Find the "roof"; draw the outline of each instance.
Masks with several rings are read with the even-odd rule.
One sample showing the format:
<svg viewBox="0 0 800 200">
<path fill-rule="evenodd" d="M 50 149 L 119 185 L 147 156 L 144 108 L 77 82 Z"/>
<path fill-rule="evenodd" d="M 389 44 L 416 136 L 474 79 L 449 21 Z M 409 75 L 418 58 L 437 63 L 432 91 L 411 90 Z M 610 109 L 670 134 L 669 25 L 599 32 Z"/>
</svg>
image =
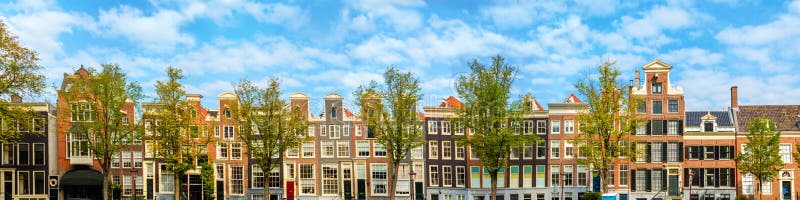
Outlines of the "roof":
<svg viewBox="0 0 800 200">
<path fill-rule="evenodd" d="M 355 117 L 356 115 L 351 112 L 347 109 L 345 108 L 343 111 L 346 117 Z"/>
<path fill-rule="evenodd" d="M 439 106 L 440 107 L 450 107 L 457 108 L 462 106 L 462 103 L 457 99 L 453 96 L 449 96 L 449 97 L 443 100 Z"/>
<path fill-rule="evenodd" d="M 423 113 L 418 113 L 418 116 L 419 120 L 425 120 L 425 114 Z"/>
<path fill-rule="evenodd" d="M 685 126 L 701 126 L 702 122 L 701 118 L 709 114 L 716 117 L 716 122 L 718 126 L 733 126 L 733 121 L 729 111 L 685 111 Z"/>
<path fill-rule="evenodd" d="M 754 118 L 758 117 L 773 120 L 777 128 L 776 131 L 800 131 L 799 122 L 800 124 L 800 105 L 738 105 L 737 120 L 738 125 L 737 129 L 745 132 L 749 130 L 749 125 L 753 120 Z"/>
<path fill-rule="evenodd" d="M 342 99 L 344 98 L 340 95 L 336 93 L 331 93 L 327 95 L 323 98 L 326 99 Z"/>
<path fill-rule="evenodd" d="M 672 66 L 658 59 L 656 59 L 646 64 L 642 67 L 642 68 L 647 71 L 652 70 L 669 70 L 673 67 Z"/>
<path fill-rule="evenodd" d="M 576 96 L 575 97 L 574 93 L 571 93 L 569 97 L 566 98 L 564 103 L 581 103 L 580 99 Z"/>
</svg>

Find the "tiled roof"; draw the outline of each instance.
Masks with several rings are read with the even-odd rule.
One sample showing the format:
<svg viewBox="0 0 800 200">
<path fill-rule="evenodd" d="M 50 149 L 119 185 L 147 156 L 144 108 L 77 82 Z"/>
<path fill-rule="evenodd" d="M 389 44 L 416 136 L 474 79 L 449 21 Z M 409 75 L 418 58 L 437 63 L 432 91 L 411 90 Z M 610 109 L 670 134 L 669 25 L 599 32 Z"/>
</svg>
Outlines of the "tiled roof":
<svg viewBox="0 0 800 200">
<path fill-rule="evenodd" d="M 419 120 L 425 120 L 425 114 L 421 113 L 418 113 L 418 116 Z"/>
<path fill-rule="evenodd" d="M 347 109 L 346 108 L 342 111 L 344 111 L 346 117 L 355 117 L 356 115 L 351 112 Z"/>
<path fill-rule="evenodd" d="M 448 107 L 457 108 L 462 106 L 461 102 L 459 100 L 452 96 L 449 96 L 447 99 L 443 100 L 439 107 Z"/>
<path fill-rule="evenodd" d="M 575 96 L 573 92 L 565 101 L 565 103 L 581 103 L 580 99 Z"/>
<path fill-rule="evenodd" d="M 685 126 L 701 126 L 701 122 L 702 122 L 701 118 L 706 115 L 710 114 L 716 118 L 716 122 L 718 126 L 733 126 L 733 122 L 729 111 L 686 111 L 685 114 Z"/>
<path fill-rule="evenodd" d="M 745 132 L 749 130 L 749 124 L 757 117 L 773 120 L 777 127 L 777 131 L 800 131 L 800 127 L 798 127 L 798 123 L 800 123 L 800 105 L 740 105 L 737 115 L 738 130 Z"/>
</svg>

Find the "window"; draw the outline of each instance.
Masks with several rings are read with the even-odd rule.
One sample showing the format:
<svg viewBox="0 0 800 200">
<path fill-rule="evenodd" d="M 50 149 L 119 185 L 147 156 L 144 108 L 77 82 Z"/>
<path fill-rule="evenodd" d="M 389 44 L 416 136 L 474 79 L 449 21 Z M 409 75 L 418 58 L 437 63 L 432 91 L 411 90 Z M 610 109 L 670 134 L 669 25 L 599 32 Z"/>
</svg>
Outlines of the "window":
<svg viewBox="0 0 800 200">
<path fill-rule="evenodd" d="M 41 133 L 45 131 L 46 124 L 44 118 L 33 118 L 33 125 L 32 123 L 33 128 L 33 132 Z M 123 118 L 126 119 L 128 118 Z"/>
<path fill-rule="evenodd" d="M 551 134 L 559 134 L 560 132 L 560 121 L 558 120 L 552 120 L 551 123 Z"/>
<path fill-rule="evenodd" d="M 662 143 L 658 142 L 655 142 L 651 144 L 651 153 L 650 151 L 651 158 L 651 162 L 662 162 L 662 155 L 663 157 L 662 150 Z"/>
<path fill-rule="evenodd" d="M 788 164 L 792 162 L 792 151 L 791 144 L 780 144 L 780 151 L 781 160 L 786 164 Z"/>
<path fill-rule="evenodd" d="M 668 103 L 668 112 L 673 113 L 674 113 L 678 112 L 678 100 L 669 100 Z"/>
<path fill-rule="evenodd" d="M 538 141 L 540 142 L 537 142 L 536 157 L 538 159 L 545 159 L 547 154 L 546 152 L 547 148 L 546 146 L 546 142 L 542 141 Z"/>
<path fill-rule="evenodd" d="M 654 135 L 662 135 L 664 134 L 663 125 L 664 121 L 662 120 L 654 120 L 650 123 L 652 124 L 651 127 L 652 128 L 651 133 Z"/>
<path fill-rule="evenodd" d="M 524 159 L 533 159 L 535 153 L 534 150 L 534 144 L 524 144 L 523 148 L 522 149 L 522 155 Z"/>
<path fill-rule="evenodd" d="M 314 126 L 312 125 L 313 126 L 309 126 L 308 129 L 308 136 L 312 136 L 313 137 L 315 135 L 314 130 Z"/>
<path fill-rule="evenodd" d="M 761 182 L 761 186 L 762 194 L 772 194 L 772 182 L 770 181 L 763 181 L 765 182 Z"/>
<path fill-rule="evenodd" d="M 564 123 L 564 130 L 566 134 L 569 134 L 574 133 L 574 121 L 572 120 L 565 120 Z"/>
<path fill-rule="evenodd" d="M 524 165 L 522 171 L 523 182 L 522 187 L 526 188 L 530 188 L 533 187 L 533 166 L 529 165 Z"/>
<path fill-rule="evenodd" d="M 714 151 L 714 147 L 712 146 L 705 146 L 703 147 L 704 151 L 704 159 L 709 160 L 714 160 L 714 155 L 715 157 Z"/>
<path fill-rule="evenodd" d="M 551 159 L 555 159 L 560 158 L 560 140 L 552 140 L 550 146 Z"/>
<path fill-rule="evenodd" d="M 529 135 L 527 134 L 532 134 L 535 130 L 534 121 L 532 120 L 525 120 L 524 130 L 524 134 Z"/>
<path fill-rule="evenodd" d="M 754 194 L 754 177 L 753 175 L 748 173 L 749 174 L 745 174 L 742 178 L 742 182 L 743 192 L 745 194 Z"/>
<path fill-rule="evenodd" d="M 33 185 L 34 189 L 33 194 L 46 194 L 46 190 L 45 187 L 47 184 L 44 171 L 34 171 L 33 174 Z"/>
<path fill-rule="evenodd" d="M 437 141 L 429 141 L 429 146 L 428 144 L 429 149 L 428 154 L 429 152 L 429 159 L 438 159 L 438 152 L 439 148 L 438 143 Z"/>
<path fill-rule="evenodd" d="M 122 176 L 123 180 L 122 189 L 123 187 L 123 195 L 126 196 L 130 196 L 132 193 L 132 189 L 133 185 L 132 183 L 133 181 L 131 176 L 129 176 L 125 175 L 127 176 Z"/>
<path fill-rule="evenodd" d="M 573 152 L 574 148 L 573 146 L 573 142 L 569 140 L 565 140 L 564 143 L 565 148 L 564 151 L 564 157 L 567 158 L 573 158 Z"/>
<path fill-rule="evenodd" d="M 322 187 L 323 195 L 330 194 L 337 194 L 338 192 L 338 173 L 337 175 L 338 170 L 336 164 L 325 164 L 323 165 L 322 166 Z"/>
<path fill-rule="evenodd" d="M 21 143 L 19 144 L 18 145 L 18 160 L 18 164 L 21 165 L 27 165 L 29 164 L 30 156 L 29 150 L 30 152 L 29 144 L 25 143 Z"/>
<path fill-rule="evenodd" d="M 93 119 L 94 119 L 94 112 L 92 108 L 93 107 L 90 103 L 86 102 L 81 102 L 77 103 L 72 103 L 71 106 L 71 119 L 73 122 L 82 121 L 89 121 Z"/>
<path fill-rule="evenodd" d="M 658 100 L 660 101 L 652 101 L 652 104 L 653 114 L 661 114 L 663 113 L 662 106 L 662 101 Z"/>
<path fill-rule="evenodd" d="M 730 179 L 733 169 L 731 168 L 721 168 L 720 171 L 720 178 L 719 176 L 720 181 L 719 185 L 724 187 L 727 186 L 733 186 L 733 184 L 731 184 L 731 179 Z"/>
<path fill-rule="evenodd" d="M 643 155 L 641 156 L 636 156 L 635 162 L 644 162 L 646 161 L 646 157 L 647 143 L 635 143 L 636 154 L 639 155 Z"/>
<path fill-rule="evenodd" d="M 134 151 L 133 154 L 133 158 L 134 168 L 142 168 L 143 164 L 142 159 L 142 152 L 140 151 Z"/>
<path fill-rule="evenodd" d="M 547 130 L 546 120 L 537 120 L 537 134 L 542 135 L 546 134 Z"/>
<path fill-rule="evenodd" d="M 302 145 L 302 157 L 305 158 L 313 158 L 315 153 L 315 144 L 312 140 L 312 142 L 304 142 Z"/>
<path fill-rule="evenodd" d="M 667 161 L 670 162 L 678 162 L 681 155 L 678 153 L 679 147 L 679 143 L 672 142 L 667 144 Z"/>
<path fill-rule="evenodd" d="M 220 128 L 217 126 L 216 125 L 213 129 L 214 135 L 216 137 L 220 137 Z M 148 126 L 149 128 L 149 122 L 147 122 L 145 126 L 147 130 L 148 128 L 149 130 Z"/>
<path fill-rule="evenodd" d="M 465 171 L 465 167 L 463 166 L 457 166 L 455 167 L 456 173 L 456 186 L 459 187 L 464 187 L 465 185 L 466 178 Z"/>
<path fill-rule="evenodd" d="M 471 166 L 470 169 L 471 187 L 472 188 L 480 188 L 480 167 L 476 166 Z"/>
<path fill-rule="evenodd" d="M 265 184 L 265 175 L 263 171 L 259 165 L 252 165 L 251 168 L 252 184 L 252 188 L 264 188 Z"/>
<path fill-rule="evenodd" d="M 290 163 L 285 165 L 285 174 L 287 179 L 294 179 L 295 177 L 295 165 Z"/>
<path fill-rule="evenodd" d="M 228 139 L 229 140 L 233 139 L 234 135 L 234 127 L 232 126 L 224 126 L 223 129 L 224 139 Z"/>
<path fill-rule="evenodd" d="M 571 165 L 565 165 L 564 168 L 564 185 L 567 186 L 573 186 L 573 166 Z"/>
<path fill-rule="evenodd" d="M 690 146 L 687 148 L 688 152 L 688 159 L 692 160 L 696 160 L 700 158 L 699 146 Z"/>
<path fill-rule="evenodd" d="M 451 129 L 450 123 L 446 121 L 442 121 L 441 123 L 442 135 L 450 135 L 450 127 Z"/>
<path fill-rule="evenodd" d="M 470 148 L 470 159 L 473 160 L 477 160 L 479 159 L 479 155 L 473 150 L 475 149 Z"/>
<path fill-rule="evenodd" d="M 463 160 L 465 157 L 466 151 L 464 145 L 459 143 L 460 142 L 456 142 L 455 145 L 455 156 L 457 160 Z"/>
<path fill-rule="evenodd" d="M 231 159 L 236 160 L 240 160 L 242 157 L 242 144 L 237 142 L 238 143 L 231 143 Z"/>
<path fill-rule="evenodd" d="M 338 154 L 337 156 L 341 158 L 343 158 L 350 157 L 350 153 L 349 142 L 347 141 L 338 141 L 337 144 Z"/>
<path fill-rule="evenodd" d="M 449 141 L 442 141 L 442 159 L 447 159 L 447 160 L 451 159 L 452 152 L 451 148 L 451 142 Z"/>
<path fill-rule="evenodd" d="M 720 154 L 719 156 L 721 160 L 725 160 L 730 159 L 732 158 L 732 154 L 733 146 L 721 146 L 719 152 L 720 150 Z"/>
<path fill-rule="evenodd" d="M 357 155 L 359 157 L 369 157 L 370 155 L 370 145 L 369 141 L 356 141 L 356 145 Z"/>
<path fill-rule="evenodd" d="M 703 123 L 704 131 L 705 132 L 714 132 L 714 122 L 710 121 L 706 121 Z"/>
<path fill-rule="evenodd" d="M 429 168 L 429 177 L 428 175 L 429 181 L 429 185 L 432 186 L 439 186 L 439 182 L 438 167 L 437 165 L 430 165 Z"/>
<path fill-rule="evenodd" d="M 651 89 L 652 94 L 662 94 L 662 83 L 652 83 L 652 91 Z"/>
<path fill-rule="evenodd" d="M 626 164 L 620 164 L 619 167 L 619 185 L 626 186 L 624 185 L 628 185 L 628 165 Z"/>
<path fill-rule="evenodd" d="M 243 194 L 244 189 L 243 184 L 243 166 L 230 166 L 231 174 L 231 193 L 234 194 Z"/>
<path fill-rule="evenodd" d="M 30 181 L 29 172 L 25 171 L 19 171 L 17 175 L 18 175 L 17 187 L 18 191 L 17 194 L 22 195 L 24 195 L 31 194 L 30 185 Z"/>
<path fill-rule="evenodd" d="M 607 180 L 605 180 L 606 184 L 613 187 L 615 179 L 614 166 L 615 166 L 614 164 L 610 164 L 608 170 L 607 174 L 608 174 Z"/>
<path fill-rule="evenodd" d="M 443 184 L 444 187 L 447 187 L 452 186 L 452 170 L 451 166 L 442 166 Z"/>
<path fill-rule="evenodd" d="M 373 142 L 374 151 L 375 155 L 373 156 L 378 157 L 386 157 L 387 153 L 386 149 L 383 144 L 377 143 L 378 142 L 374 143 Z"/>
<path fill-rule="evenodd" d="M 384 164 L 374 164 L 371 166 L 372 188 L 372 194 L 387 194 L 387 184 L 388 186 L 387 177 L 387 166 Z"/>
<path fill-rule="evenodd" d="M 348 125 L 342 125 L 342 135 L 348 137 L 346 136 L 350 136 L 350 126 Z"/>
<path fill-rule="evenodd" d="M 645 191 L 646 189 L 646 171 L 642 170 L 638 170 L 635 175 L 636 175 L 635 189 L 638 191 Z"/>
<path fill-rule="evenodd" d="M 321 144 L 321 157 L 324 158 L 333 158 L 335 154 L 335 150 L 334 143 L 333 141 L 322 141 Z"/>
<path fill-rule="evenodd" d="M 706 186 L 714 186 L 715 184 L 715 178 L 714 169 L 712 168 L 706 168 L 705 170 L 705 174 L 704 181 Z"/>
<path fill-rule="evenodd" d="M 646 102 L 640 101 L 636 102 L 639 103 L 639 104 L 637 108 L 637 113 L 646 113 L 646 104 L 647 106 Z"/>
<path fill-rule="evenodd" d="M 463 125 L 456 125 L 458 124 L 454 125 L 455 129 L 455 135 L 464 135 L 465 130 Z"/>
<path fill-rule="evenodd" d="M 2 159 L 2 164 L 7 165 L 13 164 L 14 162 L 14 145 L 12 144 L 3 144 L 3 148 L 2 151 L 3 151 L 2 155 L 3 161 Z"/>
<path fill-rule="evenodd" d="M 509 186 L 511 188 L 518 188 L 519 186 L 519 177 L 520 179 L 519 172 L 519 166 L 510 166 L 510 168 L 509 173 L 510 171 L 509 180 L 510 181 Z"/>
<path fill-rule="evenodd" d="M 689 170 L 689 174 L 687 176 L 690 178 L 690 182 L 692 186 L 700 186 L 701 181 L 702 181 L 699 173 L 700 171 L 700 169 L 696 168 L 690 168 Z"/>
<path fill-rule="evenodd" d="M 67 141 L 69 152 L 68 156 L 69 155 L 72 157 L 88 157 L 90 152 L 89 151 L 89 143 L 87 133 L 71 133 L 67 139 L 69 141 Z"/>
<path fill-rule="evenodd" d="M 637 127 L 636 131 L 636 135 L 646 135 L 647 133 L 647 126 L 648 125 L 644 124 L 642 125 L 638 127 Z"/>
<path fill-rule="evenodd" d="M 361 126 L 356 125 L 355 128 L 355 136 L 362 136 Z"/>
<path fill-rule="evenodd" d="M 545 187 L 546 170 L 546 166 L 544 165 L 537 165 L 536 168 L 536 187 Z"/>
<path fill-rule="evenodd" d="M 300 175 L 300 194 L 312 195 L 315 194 L 315 180 L 316 182 L 314 175 L 314 165 L 312 164 L 301 164 L 299 165 Z"/>
<path fill-rule="evenodd" d="M 125 151 L 123 151 L 121 152 L 122 156 L 122 167 L 125 168 L 131 168 L 132 165 L 131 152 Z"/>
<path fill-rule="evenodd" d="M 667 134 L 670 135 L 678 135 L 678 121 L 671 120 L 673 121 L 667 121 Z"/>
<path fill-rule="evenodd" d="M 217 152 L 218 158 L 227 159 L 228 155 L 228 148 L 227 143 L 218 143 L 217 146 Z"/>
<path fill-rule="evenodd" d="M 662 184 L 661 186 L 662 180 L 662 170 L 652 170 L 651 173 L 651 181 L 650 179 L 651 185 L 651 190 L 654 191 L 660 191 L 662 188 Z"/>
<path fill-rule="evenodd" d="M 159 184 L 161 193 L 162 192 L 167 192 L 172 193 L 174 190 L 174 180 L 173 176 L 174 176 L 172 172 L 168 170 L 167 165 L 161 165 L 161 169 L 160 171 L 161 175 L 159 179 L 160 180 L 160 184 Z"/>
<path fill-rule="evenodd" d="M 319 125 L 320 136 L 327 136 L 327 134 L 326 129 L 327 131 L 326 125 Z"/>
<path fill-rule="evenodd" d="M 551 182 L 550 186 L 560 186 L 561 182 L 560 177 L 560 166 L 558 165 L 551 165 L 550 168 Z"/>
<path fill-rule="evenodd" d="M 578 184 L 576 185 L 581 186 L 586 186 L 587 184 L 587 174 L 586 167 L 583 165 L 578 165 L 577 168 Z"/>
<path fill-rule="evenodd" d="M 438 121 L 428 121 L 428 134 L 437 134 L 438 132 Z"/>
<path fill-rule="evenodd" d="M 332 139 L 336 139 L 340 138 L 340 134 L 341 134 L 340 130 L 340 126 L 338 125 L 329 125 L 329 131 L 331 140 Z"/>
</svg>

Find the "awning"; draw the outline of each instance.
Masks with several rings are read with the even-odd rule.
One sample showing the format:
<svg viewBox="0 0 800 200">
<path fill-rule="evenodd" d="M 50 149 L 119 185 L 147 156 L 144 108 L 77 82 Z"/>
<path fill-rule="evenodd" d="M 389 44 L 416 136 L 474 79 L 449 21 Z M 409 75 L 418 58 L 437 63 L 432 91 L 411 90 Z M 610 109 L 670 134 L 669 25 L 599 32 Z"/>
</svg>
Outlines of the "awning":
<svg viewBox="0 0 800 200">
<path fill-rule="evenodd" d="M 103 178 L 102 174 L 98 171 L 87 169 L 83 169 L 79 170 L 73 170 L 66 173 L 61 177 L 61 186 L 102 186 Z"/>
</svg>

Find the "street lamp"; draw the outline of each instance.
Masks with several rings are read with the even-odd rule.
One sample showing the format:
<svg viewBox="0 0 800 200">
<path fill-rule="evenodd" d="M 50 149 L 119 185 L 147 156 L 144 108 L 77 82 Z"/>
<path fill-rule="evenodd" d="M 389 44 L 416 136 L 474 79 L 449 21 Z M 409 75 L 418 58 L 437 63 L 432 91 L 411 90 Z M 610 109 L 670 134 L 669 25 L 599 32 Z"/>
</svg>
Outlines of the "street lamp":
<svg viewBox="0 0 800 200">
<path fill-rule="evenodd" d="M 692 191 L 693 180 L 694 176 L 694 172 L 691 170 L 690 169 L 689 178 L 689 199 L 691 199 Z"/>
<path fill-rule="evenodd" d="M 414 179 L 416 174 L 413 169 L 413 165 L 412 167 L 411 165 L 409 174 L 410 178 L 410 199 L 415 200 L 415 183 Z"/>
</svg>

